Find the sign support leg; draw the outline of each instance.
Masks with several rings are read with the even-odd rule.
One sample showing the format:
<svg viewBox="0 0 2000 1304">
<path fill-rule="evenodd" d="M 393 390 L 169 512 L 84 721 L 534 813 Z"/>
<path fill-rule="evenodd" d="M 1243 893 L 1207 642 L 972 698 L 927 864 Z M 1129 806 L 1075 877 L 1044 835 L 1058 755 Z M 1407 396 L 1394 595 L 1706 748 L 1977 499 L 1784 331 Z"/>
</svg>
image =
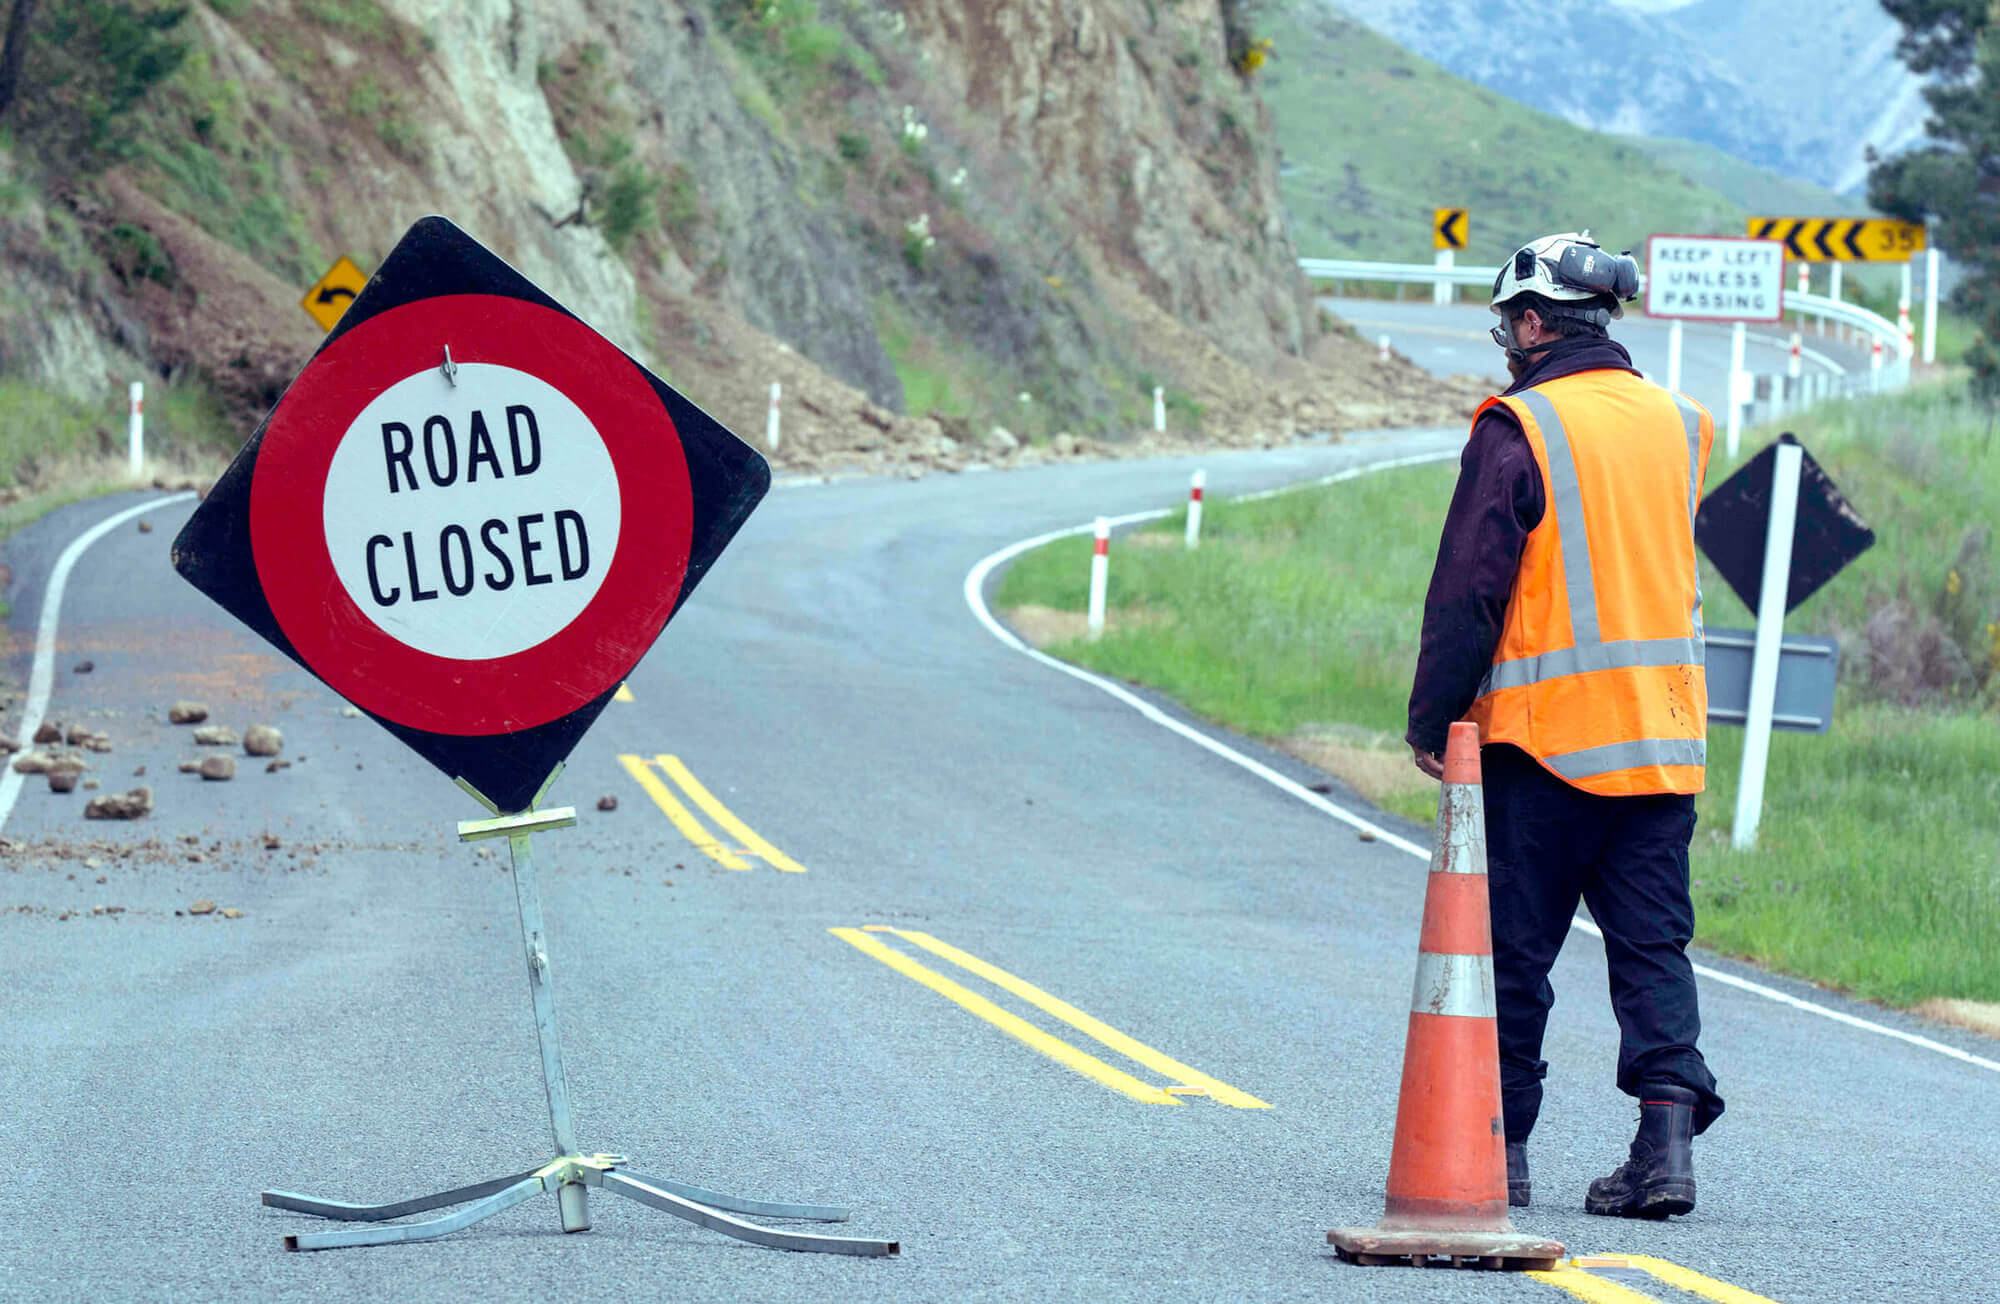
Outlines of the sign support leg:
<svg viewBox="0 0 2000 1304">
<path fill-rule="evenodd" d="M 1434 305 L 1446 305 L 1454 302 L 1454 284 L 1446 277 L 1441 275 L 1434 280 Z M 1434 265 L 1441 271 L 1448 271 L 1455 266 L 1455 253 L 1451 248 L 1436 250 Z"/>
<path fill-rule="evenodd" d="M 1737 850 L 1755 847 L 1763 800 L 1789 583 L 1803 451 L 1789 436 L 1776 447 L 1766 544 L 1760 588 L 1744 746 L 1732 843 Z"/>
<path fill-rule="evenodd" d="M 682 1183 L 621 1172 L 623 1155 L 581 1153 L 577 1146 L 557 1028 L 545 931 L 531 847 L 531 834 L 576 824 L 574 808 L 534 809 L 557 776 L 553 773 L 525 812 L 506 816 L 462 779 L 458 783 L 496 814 L 492 819 L 459 822 L 460 841 L 507 837 L 552 1130 L 558 1157 L 538 1168 L 411 1199 L 376 1205 L 348 1203 L 277 1191 L 262 1192 L 264 1206 L 341 1221 L 375 1225 L 346 1230 L 286 1235 L 285 1248 L 299 1251 L 389 1244 L 435 1239 L 465 1228 L 539 1194 L 555 1193 L 564 1232 L 589 1231 L 588 1189 L 593 1186 L 741 1240 L 770 1248 L 864 1256 L 896 1255 L 900 1245 L 895 1241 L 810 1234 L 748 1223 L 730 1214 L 829 1222 L 846 1221 L 846 1208 L 735 1197 Z M 417 1222 L 394 1222 L 401 1217 L 459 1205 L 455 1213 Z"/>
<path fill-rule="evenodd" d="M 1666 389 L 1678 393 L 1682 387 L 1684 328 L 1682 319 L 1676 317 L 1671 321 L 1668 345 Z"/>
</svg>

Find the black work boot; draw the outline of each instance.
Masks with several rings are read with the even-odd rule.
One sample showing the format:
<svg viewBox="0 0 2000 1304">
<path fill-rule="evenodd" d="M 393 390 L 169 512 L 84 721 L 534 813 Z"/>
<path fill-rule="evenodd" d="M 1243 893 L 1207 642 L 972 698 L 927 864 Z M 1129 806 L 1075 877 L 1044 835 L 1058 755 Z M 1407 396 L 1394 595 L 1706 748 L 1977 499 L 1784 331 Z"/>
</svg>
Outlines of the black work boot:
<svg viewBox="0 0 2000 1304">
<path fill-rule="evenodd" d="M 1530 1204 L 1531 1188 L 1524 1142 L 1507 1142 L 1505 1147 L 1509 1206 L 1526 1207 Z"/>
<path fill-rule="evenodd" d="M 1630 1158 L 1609 1176 L 1591 1182 L 1584 1206 L 1589 1214 L 1636 1218 L 1661 1219 L 1691 1211 L 1697 1199 L 1690 1155 L 1697 1095 L 1690 1089 L 1672 1086 L 1645 1086 L 1643 1090 L 1638 1131 L 1630 1147 Z"/>
</svg>

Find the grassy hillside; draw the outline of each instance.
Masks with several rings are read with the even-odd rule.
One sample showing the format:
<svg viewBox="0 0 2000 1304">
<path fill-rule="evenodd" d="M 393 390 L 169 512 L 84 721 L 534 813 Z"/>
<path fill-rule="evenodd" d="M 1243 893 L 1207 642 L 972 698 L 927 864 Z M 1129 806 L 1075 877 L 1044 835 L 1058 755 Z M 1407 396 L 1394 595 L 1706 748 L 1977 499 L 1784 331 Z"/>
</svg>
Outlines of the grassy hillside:
<svg viewBox="0 0 2000 1304">
<path fill-rule="evenodd" d="M 1319 0 L 1273 0 L 1260 20 L 1274 41 L 1275 55 L 1258 80 L 1275 116 L 1283 163 L 1283 193 L 1295 242 L 1304 256 L 1426 260 L 1431 256 L 1431 210 L 1442 205 L 1471 208 L 1471 246 L 1463 261 L 1491 264 L 1537 233 L 1588 226 L 1612 248 L 1637 247 L 1650 232 L 1741 234 L 1748 202 L 1811 204 L 1807 211 L 1846 212 L 1847 201 L 1687 145 L 1619 138 L 1590 131 L 1518 104 L 1402 49 Z"/>
</svg>

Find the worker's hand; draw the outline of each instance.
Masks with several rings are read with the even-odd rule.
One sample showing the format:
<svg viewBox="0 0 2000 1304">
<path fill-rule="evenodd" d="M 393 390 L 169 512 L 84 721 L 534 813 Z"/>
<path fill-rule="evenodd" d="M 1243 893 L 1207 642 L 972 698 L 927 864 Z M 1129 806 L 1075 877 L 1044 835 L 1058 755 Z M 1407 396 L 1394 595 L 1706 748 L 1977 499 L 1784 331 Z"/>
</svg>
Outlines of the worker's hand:
<svg viewBox="0 0 2000 1304">
<path fill-rule="evenodd" d="M 1412 754 L 1415 765 L 1424 774 L 1434 780 L 1442 780 L 1444 769 L 1442 759 L 1436 754 L 1426 752 L 1412 743 Z"/>
</svg>

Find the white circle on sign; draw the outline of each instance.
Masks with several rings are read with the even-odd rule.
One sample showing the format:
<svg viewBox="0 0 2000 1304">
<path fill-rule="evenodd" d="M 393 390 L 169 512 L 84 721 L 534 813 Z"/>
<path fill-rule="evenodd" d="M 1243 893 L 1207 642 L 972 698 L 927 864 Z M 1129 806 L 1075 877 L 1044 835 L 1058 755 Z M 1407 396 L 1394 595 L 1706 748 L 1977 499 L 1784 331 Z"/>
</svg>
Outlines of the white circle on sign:
<svg viewBox="0 0 2000 1304">
<path fill-rule="evenodd" d="M 599 433 L 579 408 L 558 390 L 527 372 L 494 364 L 458 364 L 453 383 L 436 366 L 413 374 L 386 389 L 364 408 L 344 434 L 329 466 L 323 500 L 324 532 L 335 572 L 355 605 L 384 633 L 411 648 L 445 659 L 488 660 L 516 654 L 561 632 L 590 604 L 612 564 L 620 533 L 621 501 L 615 467 Z"/>
</svg>

